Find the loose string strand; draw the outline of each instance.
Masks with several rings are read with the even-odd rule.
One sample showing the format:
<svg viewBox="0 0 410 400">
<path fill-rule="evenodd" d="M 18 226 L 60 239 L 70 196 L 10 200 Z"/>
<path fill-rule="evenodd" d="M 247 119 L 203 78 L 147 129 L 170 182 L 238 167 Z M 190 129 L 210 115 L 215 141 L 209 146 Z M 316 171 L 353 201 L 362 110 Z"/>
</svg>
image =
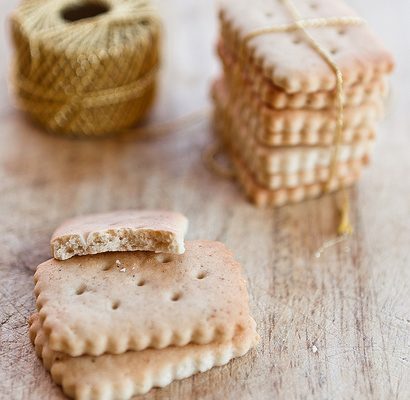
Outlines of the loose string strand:
<svg viewBox="0 0 410 400">
<path fill-rule="evenodd" d="M 340 150 L 343 137 L 344 121 L 344 81 L 342 71 L 326 49 L 321 46 L 305 28 L 300 14 L 294 5 L 291 0 L 282 0 L 287 6 L 297 24 L 308 40 L 311 46 L 318 52 L 331 68 L 335 74 L 336 80 L 336 104 L 337 110 L 336 131 L 336 135 L 333 147 L 330 167 L 329 176 L 325 186 L 325 192 L 328 193 L 331 191 L 333 182 L 337 174 L 337 163 L 339 159 Z M 340 212 L 341 216 L 337 231 L 339 235 L 349 235 L 353 233 L 353 228 L 350 221 L 349 210 L 350 208 L 348 195 L 346 187 L 342 184 L 342 191 L 343 201 L 340 207 Z M 348 20 L 339 20 L 340 24 L 344 24 L 354 22 L 355 25 L 361 20 Z M 335 17 L 331 22 L 338 21 Z"/>
<path fill-rule="evenodd" d="M 286 24 L 281 24 L 276 26 L 263 28 L 253 31 L 244 36 L 244 40 L 248 41 L 255 37 L 265 34 L 272 33 L 284 33 L 293 32 L 300 29 L 317 28 L 329 27 L 352 26 L 359 25 L 364 23 L 363 19 L 359 17 L 352 16 L 350 17 L 340 17 L 318 18 L 311 18 L 305 19 L 301 18 L 297 18 L 294 22 Z"/>
<path fill-rule="evenodd" d="M 149 123 L 148 125 L 128 129 L 123 131 L 118 134 L 119 139 L 123 140 L 140 139 L 151 139 L 161 137 L 174 132 L 180 132 L 187 127 L 193 126 L 200 123 L 208 118 L 211 112 L 210 107 L 205 107 L 169 121 Z"/>
</svg>

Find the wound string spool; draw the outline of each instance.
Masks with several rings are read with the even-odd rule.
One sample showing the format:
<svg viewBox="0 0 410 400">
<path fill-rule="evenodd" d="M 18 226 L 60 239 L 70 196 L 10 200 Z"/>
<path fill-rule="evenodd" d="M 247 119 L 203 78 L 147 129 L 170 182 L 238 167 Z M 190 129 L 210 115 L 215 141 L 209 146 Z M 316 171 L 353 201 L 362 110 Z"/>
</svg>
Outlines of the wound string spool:
<svg viewBox="0 0 410 400">
<path fill-rule="evenodd" d="M 160 21 L 154 8 L 145 0 L 26 0 L 17 9 L 11 17 L 11 29 L 15 52 L 12 85 L 19 106 L 49 130 L 67 135 L 88 136 L 99 136 L 114 133 L 130 127 L 144 117 L 154 101 L 159 57 Z"/>
</svg>

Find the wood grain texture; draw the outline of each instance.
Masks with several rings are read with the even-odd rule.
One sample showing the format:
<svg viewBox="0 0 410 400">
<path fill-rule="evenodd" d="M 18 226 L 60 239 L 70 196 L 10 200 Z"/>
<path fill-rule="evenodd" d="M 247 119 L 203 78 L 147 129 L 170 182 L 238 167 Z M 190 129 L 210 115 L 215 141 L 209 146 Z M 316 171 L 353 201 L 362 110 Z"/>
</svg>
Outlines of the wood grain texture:
<svg viewBox="0 0 410 400">
<path fill-rule="evenodd" d="M 191 220 L 189 239 L 213 239 L 225 242 L 243 264 L 249 283 L 252 310 L 262 337 L 261 345 L 247 356 L 228 365 L 151 392 L 143 399 L 410 399 L 410 184 L 408 174 L 410 170 L 410 116 L 408 109 L 410 98 L 410 64 L 408 19 L 410 4 L 407 0 L 396 0 L 393 7 L 382 0 L 350 0 L 380 33 L 397 56 L 398 67 L 394 77 L 388 117 L 381 127 L 374 162 L 352 194 L 356 234 L 348 243 L 331 249 L 317 260 L 312 256 L 323 240 L 333 236 L 336 227 L 335 198 L 329 197 L 275 210 L 258 210 L 247 203 L 233 183 L 214 176 L 205 168 L 201 160 L 202 149 L 210 140 L 210 129 L 206 121 L 173 135 L 156 140 L 131 140 L 72 141 L 45 134 L 15 109 L 6 93 L 9 59 L 8 37 L 1 36 L 0 90 L 0 399 L 64 399 L 37 359 L 27 336 L 27 318 L 35 310 L 32 278 L 35 265 L 49 257 L 48 241 L 56 225 L 66 218 L 83 213 L 142 207 L 176 209 L 186 214 Z M 218 69 L 213 49 L 216 31 L 215 9 L 208 1 L 162 0 L 160 4 L 166 23 L 161 95 L 153 113 L 153 119 L 162 122 L 207 106 L 209 82 Z M 18 0 L 9 0 L 0 10 L 2 24 Z"/>
</svg>

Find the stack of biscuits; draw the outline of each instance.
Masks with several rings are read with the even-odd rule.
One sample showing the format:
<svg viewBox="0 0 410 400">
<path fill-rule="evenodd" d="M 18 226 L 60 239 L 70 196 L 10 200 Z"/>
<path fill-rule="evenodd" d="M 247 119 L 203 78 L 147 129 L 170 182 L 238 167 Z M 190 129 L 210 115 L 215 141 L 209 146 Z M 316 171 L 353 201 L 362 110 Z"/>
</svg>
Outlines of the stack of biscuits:
<svg viewBox="0 0 410 400">
<path fill-rule="evenodd" d="M 354 11 L 338 0 L 259 0 L 220 0 L 220 36 L 217 49 L 223 68 L 223 76 L 213 84 L 212 92 L 216 133 L 227 149 L 239 181 L 250 200 L 261 206 L 278 206 L 321 195 L 326 189 L 335 190 L 353 184 L 359 177 L 364 165 L 369 162 L 375 137 L 376 124 L 383 114 L 383 99 L 387 92 L 387 76 L 393 68 L 393 57 L 383 46 L 365 23 L 360 23 Z M 305 29 L 342 72 L 343 82 L 344 129 L 341 138 L 337 138 L 337 125 L 340 109 L 337 105 L 336 75 L 334 69 L 314 47 L 304 31 L 296 27 L 274 32 L 270 28 L 288 26 L 294 24 L 290 7 L 295 7 L 304 19 L 350 17 L 357 18 L 352 26 L 340 20 L 326 26 Z M 335 172 L 331 178 L 331 164 Z"/>
<path fill-rule="evenodd" d="M 232 359 L 243 355 L 259 341 L 254 322 L 249 312 L 247 288 L 240 267 L 229 250 L 222 243 L 209 241 L 183 241 L 188 221 L 182 214 L 160 211 L 125 211 L 81 217 L 68 221 L 55 231 L 51 241 L 53 258 L 38 266 L 35 275 L 35 289 L 37 312 L 30 319 L 30 335 L 38 355 L 56 383 L 60 385 L 67 396 L 78 399 L 128 399 L 135 395 L 146 393 L 153 387 L 163 387 L 178 379 L 182 379 L 227 363 Z"/>
</svg>

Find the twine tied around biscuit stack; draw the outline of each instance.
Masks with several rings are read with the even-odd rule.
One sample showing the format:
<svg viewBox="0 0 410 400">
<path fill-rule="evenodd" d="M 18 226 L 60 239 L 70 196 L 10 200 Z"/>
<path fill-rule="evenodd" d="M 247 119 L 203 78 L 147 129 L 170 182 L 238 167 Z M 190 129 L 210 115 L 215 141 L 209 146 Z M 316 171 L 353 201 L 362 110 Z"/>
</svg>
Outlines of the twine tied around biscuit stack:
<svg viewBox="0 0 410 400">
<path fill-rule="evenodd" d="M 99 136 L 118 132 L 133 125 L 146 115 L 154 100 L 159 59 L 160 21 L 156 10 L 146 0 L 27 0 L 22 3 L 11 18 L 11 28 L 15 51 L 12 85 L 19 106 L 49 130 L 66 135 Z"/>
<path fill-rule="evenodd" d="M 260 206 L 280 206 L 316 197 L 342 188 L 343 200 L 340 208 L 341 216 L 338 233 L 345 236 L 353 232 L 349 217 L 349 201 L 346 188 L 357 181 L 364 165 L 369 162 L 375 134 L 375 123 L 382 115 L 383 98 L 387 91 L 386 76 L 393 68 L 392 56 L 381 44 L 361 18 L 339 0 L 292 1 L 288 0 L 255 0 L 251 7 L 246 0 L 238 0 L 234 3 L 227 0 L 221 2 L 220 14 L 221 30 L 218 48 L 224 74 L 214 83 L 212 94 L 215 106 L 214 119 L 217 137 L 229 154 L 236 177 L 251 201 Z M 212 158 L 217 152 L 209 152 Z"/>
</svg>

